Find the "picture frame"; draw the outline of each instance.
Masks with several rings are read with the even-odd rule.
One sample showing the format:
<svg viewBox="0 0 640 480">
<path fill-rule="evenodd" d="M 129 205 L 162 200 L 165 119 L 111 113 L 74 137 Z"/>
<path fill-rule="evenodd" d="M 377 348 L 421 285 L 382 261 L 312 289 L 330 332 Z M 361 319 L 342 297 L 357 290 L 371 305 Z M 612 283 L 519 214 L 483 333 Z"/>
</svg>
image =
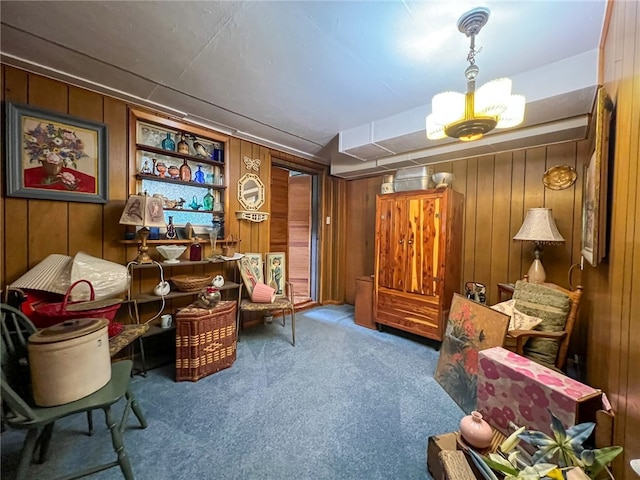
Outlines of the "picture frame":
<svg viewBox="0 0 640 480">
<path fill-rule="evenodd" d="M 607 193 L 609 153 L 609 141 L 612 103 L 604 87 L 600 87 L 597 94 L 597 98 L 595 118 L 595 148 L 584 170 L 583 183 L 582 216 L 582 233 L 581 254 L 588 263 L 595 268 L 606 255 Z"/>
<path fill-rule="evenodd" d="M 252 295 L 254 286 L 258 283 L 264 283 L 263 265 L 262 254 L 258 253 L 245 253 L 243 257 L 237 261 L 243 282 L 249 294 Z"/>
<path fill-rule="evenodd" d="M 266 276 L 266 283 L 276 290 L 276 297 L 285 297 L 286 293 L 287 269 L 285 252 L 271 252 L 266 254 L 265 270 Z"/>
<path fill-rule="evenodd" d="M 6 102 L 5 128 L 7 196 L 45 200 L 96 203 L 108 203 L 108 175 L 107 126 L 102 123 L 84 120 L 58 113 L 47 111 L 27 105 Z"/>
<path fill-rule="evenodd" d="M 503 346 L 508 328 L 510 317 L 481 303 L 476 302 L 454 292 L 448 318 L 447 325 L 434 378 L 460 407 L 468 414 L 476 408 L 477 399 L 478 351 L 498 346 Z"/>
</svg>

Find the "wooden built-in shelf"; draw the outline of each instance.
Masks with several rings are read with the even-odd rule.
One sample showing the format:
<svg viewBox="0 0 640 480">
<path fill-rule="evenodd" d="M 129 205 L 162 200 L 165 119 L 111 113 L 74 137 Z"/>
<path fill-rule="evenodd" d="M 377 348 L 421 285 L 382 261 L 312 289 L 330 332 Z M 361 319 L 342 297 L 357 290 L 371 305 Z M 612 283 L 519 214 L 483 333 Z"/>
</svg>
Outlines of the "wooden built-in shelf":
<svg viewBox="0 0 640 480">
<path fill-rule="evenodd" d="M 139 294 L 132 294 L 131 300 L 135 300 L 138 304 L 142 304 L 147 303 L 156 302 L 160 301 L 162 297 L 152 294 L 146 294 L 143 293 Z M 164 296 L 164 300 L 171 300 L 171 299 L 187 297 L 196 295 L 201 292 L 198 290 L 196 291 L 188 292 L 172 291 L 168 294 Z M 224 285 L 218 289 L 221 291 L 236 289 L 240 287 L 240 284 L 230 281 L 226 281 Z M 171 277 L 166 280 L 170 281 Z"/>
<path fill-rule="evenodd" d="M 185 181 L 178 178 L 166 177 L 161 177 L 157 175 L 138 173 L 134 176 L 139 180 L 149 180 L 182 185 L 219 190 L 225 190 L 227 187 L 223 185 L 210 184 L 206 183 L 202 183 L 191 181 Z M 191 210 L 185 210 L 188 211 L 193 211 Z"/>
<path fill-rule="evenodd" d="M 148 239 L 146 243 L 149 245 L 165 244 L 169 245 L 174 244 L 192 244 L 194 239 L 153 239 L 155 240 Z M 216 244 L 236 244 L 242 241 L 239 239 L 229 240 L 225 239 L 217 239 Z M 141 243 L 141 240 L 135 239 L 128 240 L 124 239 L 119 241 L 119 243 L 124 244 L 136 245 Z M 184 262 L 180 262 L 180 264 L 169 264 L 166 266 L 174 266 L 182 264 Z M 198 237 L 202 239 L 207 237 Z"/>
<path fill-rule="evenodd" d="M 197 162 L 203 162 L 207 164 L 220 166 L 224 168 L 224 162 L 219 161 L 209 158 L 180 153 L 178 152 L 157 147 L 137 143 L 135 147 L 139 150 L 157 154 L 181 159 L 185 159 Z"/>
</svg>

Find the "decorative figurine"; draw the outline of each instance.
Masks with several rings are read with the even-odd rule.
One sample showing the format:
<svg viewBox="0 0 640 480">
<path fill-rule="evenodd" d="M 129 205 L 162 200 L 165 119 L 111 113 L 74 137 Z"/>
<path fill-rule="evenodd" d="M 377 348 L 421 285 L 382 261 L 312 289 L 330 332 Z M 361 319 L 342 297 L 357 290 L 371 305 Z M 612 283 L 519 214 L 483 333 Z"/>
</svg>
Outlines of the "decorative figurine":
<svg viewBox="0 0 640 480">
<path fill-rule="evenodd" d="M 206 158 L 209 158 L 210 156 L 209 152 L 205 149 L 203 145 L 198 142 L 196 137 L 193 134 L 191 137 L 193 141 L 193 146 L 195 151 L 198 156 Z"/>
</svg>

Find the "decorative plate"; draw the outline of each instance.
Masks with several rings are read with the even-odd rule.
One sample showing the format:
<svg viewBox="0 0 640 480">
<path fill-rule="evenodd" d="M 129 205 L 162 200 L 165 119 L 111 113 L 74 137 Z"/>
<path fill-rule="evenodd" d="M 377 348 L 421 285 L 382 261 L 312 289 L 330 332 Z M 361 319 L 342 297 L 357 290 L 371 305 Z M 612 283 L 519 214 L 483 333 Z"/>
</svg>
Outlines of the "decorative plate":
<svg viewBox="0 0 640 480">
<path fill-rule="evenodd" d="M 543 176 L 543 182 L 546 187 L 553 190 L 560 190 L 565 189 L 574 184 L 577 178 L 577 173 L 573 167 L 566 165 L 555 166 L 548 169 Z"/>
</svg>

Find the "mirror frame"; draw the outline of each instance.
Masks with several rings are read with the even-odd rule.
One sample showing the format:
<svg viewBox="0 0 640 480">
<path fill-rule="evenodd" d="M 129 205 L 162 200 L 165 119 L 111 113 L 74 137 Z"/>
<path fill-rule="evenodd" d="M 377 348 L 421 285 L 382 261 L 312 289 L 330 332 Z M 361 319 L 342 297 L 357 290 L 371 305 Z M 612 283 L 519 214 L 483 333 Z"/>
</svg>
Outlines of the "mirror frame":
<svg viewBox="0 0 640 480">
<path fill-rule="evenodd" d="M 239 202 L 245 210 L 252 211 L 258 210 L 265 202 L 265 191 L 264 184 L 258 176 L 252 173 L 247 173 L 238 180 L 237 197 Z M 250 182 L 255 182 L 258 191 L 257 193 L 258 199 L 252 203 L 248 201 L 245 197 Z M 251 193 L 253 196 L 254 190 L 252 187 Z"/>
</svg>

